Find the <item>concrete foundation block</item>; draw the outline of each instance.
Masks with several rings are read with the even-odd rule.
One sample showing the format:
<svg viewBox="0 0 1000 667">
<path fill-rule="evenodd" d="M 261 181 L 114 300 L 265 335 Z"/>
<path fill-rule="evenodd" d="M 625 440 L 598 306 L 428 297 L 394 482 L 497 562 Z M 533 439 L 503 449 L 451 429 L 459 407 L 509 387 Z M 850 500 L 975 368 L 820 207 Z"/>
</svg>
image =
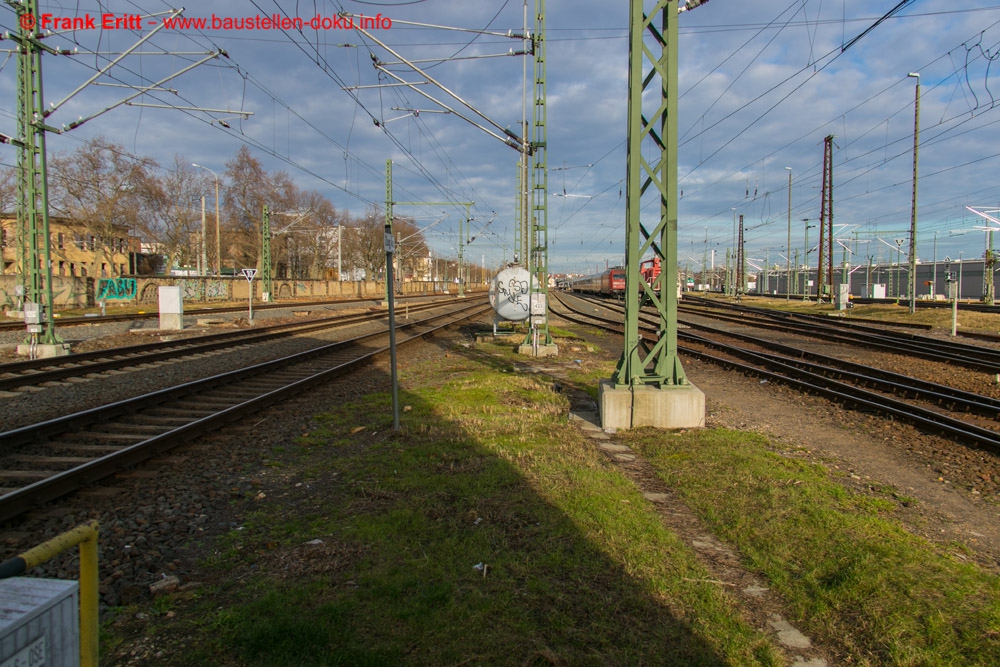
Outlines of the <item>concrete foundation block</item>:
<svg viewBox="0 0 1000 667">
<path fill-rule="evenodd" d="M 533 346 L 529 344 L 521 344 L 518 348 L 517 353 L 521 355 L 540 357 L 553 357 L 558 355 L 558 346 L 554 344 L 539 345 L 537 349 L 537 355 Z"/>
<path fill-rule="evenodd" d="M 615 432 L 619 430 L 626 430 L 632 428 L 632 393 L 630 387 L 616 388 L 614 382 L 610 380 L 601 380 L 599 384 L 598 400 L 601 428 L 607 432 Z"/>
<path fill-rule="evenodd" d="M 184 328 L 183 317 L 183 297 L 180 286 L 160 286 L 158 289 L 159 311 L 159 327 L 163 330 L 179 330 Z"/>
<path fill-rule="evenodd" d="M 48 358 L 52 358 L 71 354 L 71 347 L 69 343 L 60 343 L 56 344 L 38 344 L 35 349 L 35 358 L 39 359 Z M 17 355 L 30 357 L 31 353 L 31 346 L 27 343 L 23 343 L 17 345 Z"/>
<path fill-rule="evenodd" d="M 705 398 L 703 392 L 691 384 L 658 388 L 652 386 L 616 387 L 612 380 L 604 380 L 600 382 L 598 398 L 602 428 L 608 432 L 647 426 L 666 429 L 699 428 L 705 426 Z"/>
<path fill-rule="evenodd" d="M 161 312 L 159 315 L 159 329 L 164 330 L 180 330 L 184 329 L 183 314 L 169 313 L 165 313 Z"/>
</svg>

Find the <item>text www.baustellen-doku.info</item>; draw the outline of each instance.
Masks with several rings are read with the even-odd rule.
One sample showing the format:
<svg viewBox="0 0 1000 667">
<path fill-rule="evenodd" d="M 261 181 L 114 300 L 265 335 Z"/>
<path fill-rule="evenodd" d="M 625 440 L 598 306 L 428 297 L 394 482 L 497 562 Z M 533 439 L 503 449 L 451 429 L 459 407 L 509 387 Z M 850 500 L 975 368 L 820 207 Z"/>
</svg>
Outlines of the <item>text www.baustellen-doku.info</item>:
<svg viewBox="0 0 1000 667">
<path fill-rule="evenodd" d="M 206 17 L 186 17 L 175 15 L 157 18 L 135 14 L 120 14 L 110 13 L 63 16 L 51 13 L 30 14 L 25 12 L 19 16 L 19 25 L 26 30 L 35 29 L 57 31 L 84 30 L 141 30 L 161 26 L 167 30 L 190 31 L 234 31 L 301 30 L 305 29 L 322 30 L 348 30 L 359 29 L 385 30 L 392 27 L 392 19 L 381 14 L 373 16 L 359 15 L 316 15 L 308 18 L 290 17 L 277 14 L 267 16 L 255 15 L 240 17 L 224 17 L 213 14 Z"/>
</svg>

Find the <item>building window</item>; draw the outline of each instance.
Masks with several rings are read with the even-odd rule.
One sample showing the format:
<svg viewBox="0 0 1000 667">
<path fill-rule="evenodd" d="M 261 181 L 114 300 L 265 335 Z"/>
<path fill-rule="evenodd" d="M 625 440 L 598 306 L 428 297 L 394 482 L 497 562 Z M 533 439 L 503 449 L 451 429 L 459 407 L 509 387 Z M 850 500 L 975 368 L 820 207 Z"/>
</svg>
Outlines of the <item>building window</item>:
<svg viewBox="0 0 1000 667">
<path fill-rule="evenodd" d="M 57 235 L 57 248 L 61 250 L 65 249 L 65 237 L 64 233 L 60 232 Z"/>
</svg>

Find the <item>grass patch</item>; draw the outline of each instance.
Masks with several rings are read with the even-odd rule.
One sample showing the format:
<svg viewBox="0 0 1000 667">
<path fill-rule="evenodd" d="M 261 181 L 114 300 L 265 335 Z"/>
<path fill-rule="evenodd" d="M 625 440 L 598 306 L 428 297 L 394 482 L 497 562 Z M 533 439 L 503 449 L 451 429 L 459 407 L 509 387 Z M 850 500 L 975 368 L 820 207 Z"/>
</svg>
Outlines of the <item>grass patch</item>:
<svg viewBox="0 0 1000 667">
<path fill-rule="evenodd" d="M 888 489 L 885 496 L 861 495 L 831 481 L 823 467 L 771 453 L 763 437 L 719 429 L 668 436 L 647 430 L 625 434 L 624 440 L 654 465 L 662 479 L 678 491 L 721 538 L 739 548 L 750 568 L 764 575 L 791 606 L 797 620 L 812 634 L 843 645 L 854 662 L 865 664 L 914 665 L 1000 665 L 1000 579 L 903 530 L 892 517 L 898 501 Z"/>
<path fill-rule="evenodd" d="M 279 474 L 301 471 L 282 485 L 283 500 L 258 503 L 258 510 L 227 536 L 212 564 L 220 572 L 232 558 L 230 578 L 248 581 L 190 613 L 189 640 L 210 663 L 252 665 L 429 664 L 596 665 L 668 664 L 687 665 L 778 665 L 783 661 L 766 636 L 743 621 L 736 603 L 710 581 L 690 549 L 668 531 L 642 495 L 567 420 L 567 400 L 544 377 L 512 375 L 494 361 L 454 355 L 424 367 L 404 393 L 404 434 L 390 432 L 389 396 L 380 393 L 332 408 L 296 448 L 296 456 Z"/>
<path fill-rule="evenodd" d="M 567 400 L 549 377 L 513 372 L 515 356 L 504 346 L 483 345 L 471 350 L 455 348 L 442 360 L 409 366 L 404 377 L 402 434 L 391 431 L 390 396 L 380 392 L 330 407 L 307 433 L 271 453 L 264 499 L 244 498 L 240 527 L 219 538 L 201 566 L 213 582 L 193 598 L 152 602 L 142 629 L 164 644 L 181 636 L 160 664 L 275 665 L 509 664 L 514 665 L 778 665 L 789 661 L 768 637 L 745 620 L 739 607 L 629 481 L 567 421 Z M 775 454 L 760 436 L 719 429 L 672 434 L 644 429 L 619 436 L 656 468 L 718 538 L 736 547 L 752 570 L 786 601 L 789 621 L 837 650 L 836 660 L 859 665 L 1000 665 L 1000 588 L 997 577 L 963 561 L 958 547 L 937 547 L 904 531 L 892 514 L 910 500 L 889 486 L 864 495 L 844 489 L 823 466 Z M 588 386 L 609 375 L 614 362 L 597 358 L 566 370 L 574 386 Z M 101 644 L 112 650 L 123 645 L 110 627 Z"/>
</svg>

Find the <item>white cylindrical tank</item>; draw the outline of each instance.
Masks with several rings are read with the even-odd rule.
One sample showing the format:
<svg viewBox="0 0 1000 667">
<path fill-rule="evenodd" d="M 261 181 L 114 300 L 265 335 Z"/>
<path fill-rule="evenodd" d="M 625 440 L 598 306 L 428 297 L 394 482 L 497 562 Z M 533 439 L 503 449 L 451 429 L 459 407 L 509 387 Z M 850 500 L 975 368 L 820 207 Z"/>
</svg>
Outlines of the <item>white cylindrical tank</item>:
<svg viewBox="0 0 1000 667">
<path fill-rule="evenodd" d="M 530 297 L 529 292 L 530 276 L 527 270 L 521 267 L 513 267 L 501 270 L 491 281 L 489 291 L 489 302 L 501 319 L 509 321 L 522 321 L 528 319 L 530 312 Z"/>
</svg>

